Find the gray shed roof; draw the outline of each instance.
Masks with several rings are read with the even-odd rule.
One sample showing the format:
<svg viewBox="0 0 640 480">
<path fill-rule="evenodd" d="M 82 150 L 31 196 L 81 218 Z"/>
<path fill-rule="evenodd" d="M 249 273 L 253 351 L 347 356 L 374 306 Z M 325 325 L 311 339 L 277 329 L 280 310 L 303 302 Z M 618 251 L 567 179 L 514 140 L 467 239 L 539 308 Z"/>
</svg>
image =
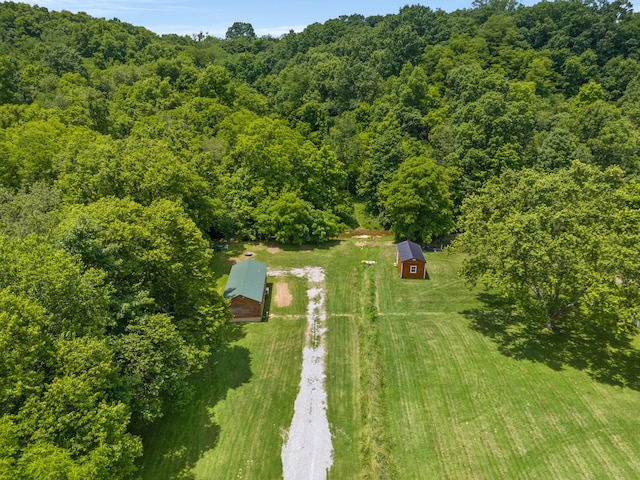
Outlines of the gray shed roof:
<svg viewBox="0 0 640 480">
<path fill-rule="evenodd" d="M 398 254 L 401 262 L 414 259 L 419 260 L 426 263 L 426 261 L 421 248 L 419 244 L 408 240 L 401 242 L 396 245 Z"/>
<path fill-rule="evenodd" d="M 252 259 L 249 259 L 232 266 L 225 288 L 224 293 L 224 298 L 233 298 L 241 296 L 251 299 L 258 302 L 262 301 L 266 280 L 267 265 Z"/>
</svg>

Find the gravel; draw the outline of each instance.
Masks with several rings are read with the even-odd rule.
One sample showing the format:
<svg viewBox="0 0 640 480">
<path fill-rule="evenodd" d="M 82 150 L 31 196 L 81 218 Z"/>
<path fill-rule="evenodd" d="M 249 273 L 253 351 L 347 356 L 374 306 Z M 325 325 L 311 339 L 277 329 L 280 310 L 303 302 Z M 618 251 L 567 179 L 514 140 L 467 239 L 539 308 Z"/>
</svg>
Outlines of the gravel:
<svg viewBox="0 0 640 480">
<path fill-rule="evenodd" d="M 294 414 L 290 428 L 285 436 L 281 454 L 284 480 L 299 480 L 303 479 L 318 480 L 325 479 L 333 463 L 333 448 L 327 413 L 327 397 L 324 382 L 326 316 L 324 286 L 324 271 L 318 267 L 309 267 L 302 269 L 292 269 L 291 274 L 300 277 L 306 277 L 309 283 L 308 296 L 306 339 L 303 354 L 301 378 L 299 392 L 294 404 Z"/>
</svg>

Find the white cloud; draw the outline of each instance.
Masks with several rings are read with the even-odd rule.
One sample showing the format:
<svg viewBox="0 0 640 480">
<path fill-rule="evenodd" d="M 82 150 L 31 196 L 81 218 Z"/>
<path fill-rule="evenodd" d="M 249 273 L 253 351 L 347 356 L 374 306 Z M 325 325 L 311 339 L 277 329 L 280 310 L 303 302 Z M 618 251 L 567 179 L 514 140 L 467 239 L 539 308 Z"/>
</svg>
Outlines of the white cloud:
<svg viewBox="0 0 640 480">
<path fill-rule="evenodd" d="M 176 15 L 180 16 L 189 15 L 197 16 L 215 11 L 216 7 L 210 6 L 201 8 L 190 6 L 175 0 L 120 0 L 98 1 L 63 0 L 46 0 L 42 1 L 26 1 L 32 5 L 38 5 L 55 11 L 66 10 L 76 13 L 81 11 L 95 17 L 118 18 L 124 21 L 136 23 L 130 19 L 138 18 L 142 15 L 154 14 L 159 15 Z"/>
<path fill-rule="evenodd" d="M 293 26 L 282 26 L 276 27 L 256 28 L 255 31 L 256 35 L 260 36 L 264 36 L 269 35 L 275 37 L 279 37 L 290 32 L 292 30 L 295 32 L 300 32 L 305 29 L 308 25 L 295 25 Z"/>
</svg>

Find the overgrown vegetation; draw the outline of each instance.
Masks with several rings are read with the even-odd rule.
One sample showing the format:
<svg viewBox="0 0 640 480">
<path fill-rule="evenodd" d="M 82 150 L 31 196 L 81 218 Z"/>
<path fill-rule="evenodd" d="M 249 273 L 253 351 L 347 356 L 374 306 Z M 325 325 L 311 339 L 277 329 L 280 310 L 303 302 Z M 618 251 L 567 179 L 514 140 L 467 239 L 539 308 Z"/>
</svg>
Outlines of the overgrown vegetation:
<svg viewBox="0 0 640 480">
<path fill-rule="evenodd" d="M 362 419 L 363 429 L 360 435 L 360 446 L 364 468 L 358 477 L 368 479 L 389 479 L 396 478 L 394 465 L 391 458 L 388 434 L 385 394 L 384 367 L 382 359 L 378 321 L 377 300 L 377 291 L 374 272 L 368 271 L 376 268 L 371 264 L 364 275 L 362 289 L 362 314 L 359 320 L 358 327 L 360 366 L 362 372 L 360 389 L 362 401 Z"/>
</svg>

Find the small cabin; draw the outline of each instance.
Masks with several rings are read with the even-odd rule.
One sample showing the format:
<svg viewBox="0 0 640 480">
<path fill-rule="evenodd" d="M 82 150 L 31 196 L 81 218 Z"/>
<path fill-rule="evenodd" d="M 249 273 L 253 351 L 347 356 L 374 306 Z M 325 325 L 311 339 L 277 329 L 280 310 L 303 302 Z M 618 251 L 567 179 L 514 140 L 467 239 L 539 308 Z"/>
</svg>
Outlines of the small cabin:
<svg viewBox="0 0 640 480">
<path fill-rule="evenodd" d="M 252 259 L 248 259 L 232 266 L 224 291 L 224 297 L 230 299 L 230 305 L 233 316 L 232 321 L 239 322 L 258 322 L 262 320 L 264 309 L 266 290 L 267 266 L 262 263 Z"/>
<path fill-rule="evenodd" d="M 396 245 L 397 251 L 396 263 L 401 278 L 426 279 L 426 261 L 421 247 L 419 244 L 407 240 L 399 243 Z"/>
</svg>

